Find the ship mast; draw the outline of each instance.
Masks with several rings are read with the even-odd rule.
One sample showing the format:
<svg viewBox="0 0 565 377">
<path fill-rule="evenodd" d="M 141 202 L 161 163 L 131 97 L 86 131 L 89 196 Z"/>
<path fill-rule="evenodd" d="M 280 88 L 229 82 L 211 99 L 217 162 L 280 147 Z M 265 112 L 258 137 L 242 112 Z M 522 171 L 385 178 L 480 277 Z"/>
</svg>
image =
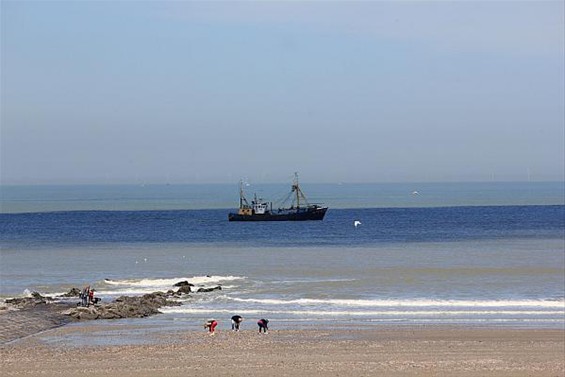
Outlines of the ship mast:
<svg viewBox="0 0 565 377">
<path fill-rule="evenodd" d="M 240 203 L 239 208 L 242 208 L 243 204 L 243 182 L 244 181 L 240 180 Z"/>
<path fill-rule="evenodd" d="M 294 178 L 292 188 L 292 192 L 294 192 L 296 196 L 296 205 L 298 209 L 300 206 L 299 196 L 298 191 L 299 186 L 298 185 L 298 174 L 296 171 L 294 174 Z"/>
<path fill-rule="evenodd" d="M 245 208 L 249 207 L 249 205 L 244 195 L 243 186 L 243 180 L 244 179 L 240 180 L 240 204 L 239 208 Z M 245 207 L 244 205 L 245 202 Z"/>
<path fill-rule="evenodd" d="M 308 203 L 305 196 L 302 192 L 299 186 L 298 178 L 298 174 L 299 173 L 295 172 L 294 181 L 293 180 L 292 190 L 296 195 L 296 204 L 297 208 L 300 208 L 300 198 L 302 198 L 306 205 L 308 207 Z"/>
</svg>

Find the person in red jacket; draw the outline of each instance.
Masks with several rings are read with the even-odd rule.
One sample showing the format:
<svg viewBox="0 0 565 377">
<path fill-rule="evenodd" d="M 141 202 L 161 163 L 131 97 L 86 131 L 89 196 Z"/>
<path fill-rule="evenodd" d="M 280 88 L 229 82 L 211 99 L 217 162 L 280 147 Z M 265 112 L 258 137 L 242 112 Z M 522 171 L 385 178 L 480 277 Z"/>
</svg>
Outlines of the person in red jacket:
<svg viewBox="0 0 565 377">
<path fill-rule="evenodd" d="M 88 293 L 88 306 L 92 304 L 93 305 L 95 304 L 94 295 L 95 290 L 94 289 L 90 289 Z"/>
<path fill-rule="evenodd" d="M 204 325 L 204 328 L 209 330 L 209 335 L 214 335 L 215 333 L 215 329 L 218 324 L 218 322 L 214 319 L 208 319 Z"/>
</svg>

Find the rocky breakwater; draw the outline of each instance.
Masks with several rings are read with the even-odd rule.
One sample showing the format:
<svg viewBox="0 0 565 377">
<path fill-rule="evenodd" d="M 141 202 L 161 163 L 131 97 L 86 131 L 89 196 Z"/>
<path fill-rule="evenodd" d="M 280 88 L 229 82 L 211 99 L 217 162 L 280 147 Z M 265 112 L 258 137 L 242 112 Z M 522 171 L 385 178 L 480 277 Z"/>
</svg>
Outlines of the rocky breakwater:
<svg viewBox="0 0 565 377">
<path fill-rule="evenodd" d="M 137 297 L 123 296 L 119 297 L 110 303 L 93 305 L 86 307 L 79 306 L 65 310 L 62 314 L 67 315 L 76 319 L 81 320 L 110 319 L 147 317 L 159 313 L 159 308 L 166 306 L 177 306 L 182 304 L 169 298 L 179 295 L 175 292 L 170 291 L 166 293 L 162 292 L 156 292 Z"/>
<path fill-rule="evenodd" d="M 99 303 L 85 307 L 79 306 L 78 297 L 81 290 L 74 288 L 60 296 L 53 297 L 43 296 L 37 292 L 33 292 L 29 297 L 7 299 L 0 308 L 0 344 L 5 343 L 77 320 L 115 319 L 126 318 L 137 318 L 151 316 L 159 313 L 159 309 L 164 306 L 178 306 L 182 304 L 174 298 L 180 298 L 194 292 L 208 292 L 216 290 L 221 290 L 221 286 L 205 288 L 196 288 L 188 282 L 180 282 L 174 285 L 179 289 L 165 292 L 156 292 L 139 296 L 121 296 L 108 303 Z"/>
<path fill-rule="evenodd" d="M 10 309 L 22 310 L 34 308 L 37 306 L 41 306 L 49 304 L 54 302 L 54 299 L 52 297 L 44 296 L 37 292 L 32 292 L 29 297 L 25 297 L 6 299 L 5 302 L 6 305 L 2 308 L 5 310 Z"/>
</svg>

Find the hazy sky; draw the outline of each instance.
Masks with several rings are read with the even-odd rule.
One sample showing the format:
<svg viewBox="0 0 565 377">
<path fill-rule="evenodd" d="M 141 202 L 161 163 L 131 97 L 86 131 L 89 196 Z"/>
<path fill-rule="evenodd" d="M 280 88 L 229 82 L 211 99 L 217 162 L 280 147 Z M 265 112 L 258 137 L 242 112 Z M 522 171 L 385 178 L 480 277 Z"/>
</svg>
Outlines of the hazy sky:
<svg viewBox="0 0 565 377">
<path fill-rule="evenodd" d="M 1 1 L 1 176 L 3 184 L 73 183 L 236 183 L 241 176 L 255 182 L 286 182 L 296 170 L 305 182 L 355 182 L 509 180 L 564 180 L 565 79 L 564 74 L 564 1 L 525 1 L 303 2 L 293 2 Z"/>
</svg>

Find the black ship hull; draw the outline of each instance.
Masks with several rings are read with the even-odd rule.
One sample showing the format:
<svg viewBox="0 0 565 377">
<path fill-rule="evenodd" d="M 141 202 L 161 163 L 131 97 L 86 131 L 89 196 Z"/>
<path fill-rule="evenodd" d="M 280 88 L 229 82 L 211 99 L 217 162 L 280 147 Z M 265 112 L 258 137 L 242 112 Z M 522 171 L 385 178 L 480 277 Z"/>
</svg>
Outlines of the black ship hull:
<svg viewBox="0 0 565 377">
<path fill-rule="evenodd" d="M 246 215 L 234 213 L 229 213 L 228 218 L 229 221 L 296 221 L 319 220 L 323 220 L 323 219 L 328 208 L 325 207 L 321 208 L 293 211 L 286 211 L 279 213 L 273 213 L 269 212 L 262 214 L 252 214 Z"/>
</svg>

